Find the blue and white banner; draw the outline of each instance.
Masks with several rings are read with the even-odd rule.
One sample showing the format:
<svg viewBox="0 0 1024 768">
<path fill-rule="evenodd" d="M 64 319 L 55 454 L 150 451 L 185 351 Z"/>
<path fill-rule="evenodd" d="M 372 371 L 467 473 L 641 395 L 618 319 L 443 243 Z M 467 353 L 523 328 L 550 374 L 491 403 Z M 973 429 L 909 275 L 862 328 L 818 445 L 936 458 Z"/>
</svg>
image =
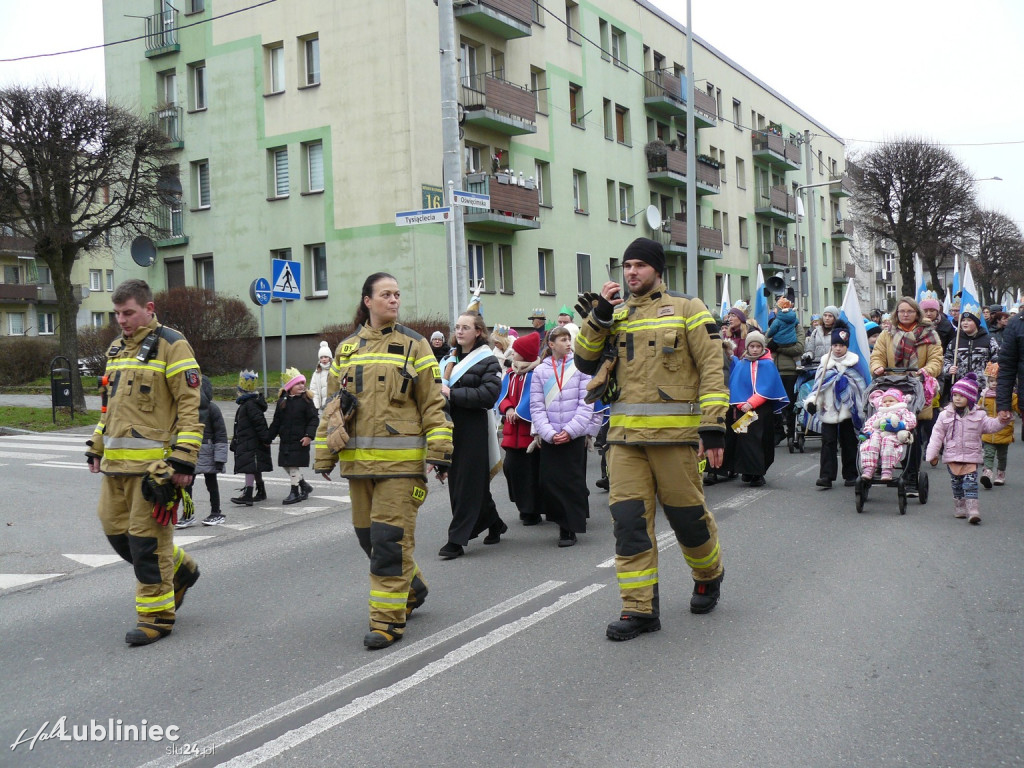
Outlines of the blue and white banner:
<svg viewBox="0 0 1024 768">
<path fill-rule="evenodd" d="M 960 307 L 961 313 L 968 311 L 977 317 L 981 328 L 988 330 L 981 308 L 981 304 L 978 297 L 978 293 L 970 269 L 969 262 L 965 264 L 964 275 L 961 291 L 961 300 Z"/>
<path fill-rule="evenodd" d="M 868 342 L 866 329 L 855 286 L 855 281 L 851 278 L 848 283 L 845 297 L 840 310 L 840 318 L 846 323 L 850 330 L 850 341 L 848 349 L 858 355 L 857 371 L 862 375 L 865 382 L 870 382 L 871 378 L 869 364 L 870 348 Z"/>
<path fill-rule="evenodd" d="M 729 292 L 729 283 L 730 277 L 727 273 L 723 275 L 723 285 L 721 299 L 721 303 L 719 313 L 719 317 L 724 319 L 726 314 L 728 313 L 732 306 Z"/>
<path fill-rule="evenodd" d="M 754 317 L 762 332 L 767 332 L 769 323 L 768 322 L 769 312 L 767 298 L 765 295 L 765 282 L 761 265 L 757 265 L 757 274 L 756 285 L 754 295 Z"/>
</svg>

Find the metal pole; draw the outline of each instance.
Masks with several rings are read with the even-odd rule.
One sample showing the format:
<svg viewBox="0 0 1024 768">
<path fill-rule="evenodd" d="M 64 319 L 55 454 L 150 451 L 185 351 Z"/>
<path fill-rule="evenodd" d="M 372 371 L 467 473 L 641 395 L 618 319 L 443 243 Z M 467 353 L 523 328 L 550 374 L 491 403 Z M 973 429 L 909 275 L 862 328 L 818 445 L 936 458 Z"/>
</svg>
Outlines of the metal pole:
<svg viewBox="0 0 1024 768">
<path fill-rule="evenodd" d="M 813 193 L 806 198 L 808 203 L 805 207 L 808 223 L 808 247 L 806 251 L 808 263 L 808 268 L 810 299 L 812 314 L 820 314 L 820 293 L 818 279 L 818 272 L 816 218 L 814 195 Z M 811 185 L 813 158 L 810 140 L 810 130 L 805 130 L 804 134 L 806 183 L 805 188 Z"/>
<path fill-rule="evenodd" d="M 458 304 L 457 271 L 457 265 L 454 260 L 456 249 L 456 225 L 452 217 L 445 225 L 448 236 L 448 251 L 449 255 L 448 268 L 450 281 L 449 286 L 449 328 L 454 329 L 458 317 L 462 311 Z M 447 184 L 447 203 L 453 210 L 457 207 L 453 204 L 454 197 L 454 181 L 449 180 Z M 447 337 L 444 343 L 448 343 Z"/>
<path fill-rule="evenodd" d="M 798 212 L 795 231 L 796 245 L 796 297 L 795 305 L 799 322 L 805 321 L 803 315 L 806 314 L 806 302 L 803 297 L 802 258 L 803 254 L 800 247 L 800 221 L 799 210 L 800 206 L 799 197 L 802 191 L 798 186 L 797 193 L 797 198 Z"/>
<path fill-rule="evenodd" d="M 266 342 L 265 319 L 265 306 L 261 303 L 260 308 L 261 345 L 262 368 L 264 396 L 266 399 L 267 393 L 267 363 Z"/>
<path fill-rule="evenodd" d="M 281 339 L 281 366 L 280 370 L 282 375 L 287 368 L 286 363 L 286 308 L 288 300 L 286 299 L 282 299 L 282 316 Z"/>
<path fill-rule="evenodd" d="M 691 5 L 691 0 L 687 0 L 686 37 L 687 101 L 686 128 L 687 176 L 686 205 L 687 221 L 686 293 L 694 297 L 698 296 L 698 251 L 699 247 L 698 234 L 696 182 L 696 135 L 694 110 L 695 84 L 695 75 L 693 69 L 693 51 Z"/>
<path fill-rule="evenodd" d="M 438 0 L 441 65 L 440 73 L 443 161 L 444 179 L 449 186 L 459 182 L 461 188 L 462 173 L 458 113 L 459 74 L 458 47 L 455 31 L 453 0 Z M 449 304 L 450 322 L 453 328 L 460 311 L 468 305 L 468 263 L 464 233 L 463 207 L 452 206 L 450 218 L 450 234 L 447 245 L 451 292 Z"/>
</svg>

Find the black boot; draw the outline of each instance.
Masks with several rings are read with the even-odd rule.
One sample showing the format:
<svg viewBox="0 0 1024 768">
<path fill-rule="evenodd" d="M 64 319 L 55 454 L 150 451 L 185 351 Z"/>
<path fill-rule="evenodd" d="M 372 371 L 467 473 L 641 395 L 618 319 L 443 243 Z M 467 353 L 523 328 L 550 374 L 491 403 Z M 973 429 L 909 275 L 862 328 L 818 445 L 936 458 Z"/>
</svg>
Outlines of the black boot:
<svg viewBox="0 0 1024 768">
<path fill-rule="evenodd" d="M 297 485 L 293 485 L 291 488 L 290 493 L 282 502 L 283 505 L 290 505 L 302 501 L 305 497 L 301 494 Z"/>
<path fill-rule="evenodd" d="M 490 526 L 488 535 L 483 540 L 483 544 L 488 545 L 499 544 L 501 535 L 507 532 L 508 529 L 506 524 L 499 518 L 497 522 L 491 526 Z"/>
<path fill-rule="evenodd" d="M 307 499 L 314 488 L 304 480 L 300 478 L 299 485 L 300 492 L 303 500 Z"/>
<path fill-rule="evenodd" d="M 256 492 L 252 499 L 253 502 L 258 502 L 267 500 L 267 495 L 265 485 L 262 481 L 256 482 Z"/>
<path fill-rule="evenodd" d="M 694 581 L 694 588 L 690 603 L 690 609 L 692 613 L 699 614 L 707 613 L 714 609 L 720 597 L 720 587 L 724 577 L 724 573 L 717 578 L 711 581 L 702 582 Z"/>
<path fill-rule="evenodd" d="M 234 503 L 251 507 L 254 501 L 253 494 L 253 488 L 250 486 L 246 486 L 241 496 L 231 498 L 231 501 Z"/>
<path fill-rule="evenodd" d="M 606 631 L 606 635 L 610 640 L 621 641 L 633 639 L 643 633 L 653 632 L 661 630 L 660 618 L 656 616 L 642 616 L 622 615 L 619 620 L 609 624 Z"/>
</svg>

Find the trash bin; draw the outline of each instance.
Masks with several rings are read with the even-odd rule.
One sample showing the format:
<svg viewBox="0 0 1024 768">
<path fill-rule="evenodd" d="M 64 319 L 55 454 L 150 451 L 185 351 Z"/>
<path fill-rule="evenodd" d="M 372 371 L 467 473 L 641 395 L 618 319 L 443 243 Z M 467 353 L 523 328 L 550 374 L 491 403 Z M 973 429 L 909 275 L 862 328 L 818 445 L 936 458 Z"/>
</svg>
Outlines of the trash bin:
<svg viewBox="0 0 1024 768">
<path fill-rule="evenodd" d="M 54 423 L 56 423 L 56 407 L 71 407 L 71 416 L 73 421 L 74 414 L 73 407 L 74 402 L 70 362 L 65 356 L 59 356 L 52 359 L 50 373 L 51 381 L 52 414 Z"/>
</svg>

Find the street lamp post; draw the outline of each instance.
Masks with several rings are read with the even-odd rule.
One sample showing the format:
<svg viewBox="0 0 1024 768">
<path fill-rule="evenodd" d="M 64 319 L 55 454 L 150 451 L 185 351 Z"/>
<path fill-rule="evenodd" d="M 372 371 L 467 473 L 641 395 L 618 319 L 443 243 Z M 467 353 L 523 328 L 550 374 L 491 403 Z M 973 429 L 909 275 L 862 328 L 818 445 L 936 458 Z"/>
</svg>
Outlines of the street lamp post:
<svg viewBox="0 0 1024 768">
<path fill-rule="evenodd" d="M 797 296 L 802 298 L 803 288 L 803 277 L 801 260 L 800 237 L 800 220 L 804 215 L 804 206 L 802 200 L 802 193 L 806 189 L 829 186 L 842 183 L 840 178 L 828 181 L 796 186 L 797 206 L 796 239 L 797 261 Z M 808 269 L 810 302 L 810 306 L 813 313 L 817 300 L 818 283 L 817 278 L 817 260 L 811 259 Z M 803 310 L 808 309 L 804 305 Z M 806 252 L 802 255 L 806 257 Z"/>
</svg>

